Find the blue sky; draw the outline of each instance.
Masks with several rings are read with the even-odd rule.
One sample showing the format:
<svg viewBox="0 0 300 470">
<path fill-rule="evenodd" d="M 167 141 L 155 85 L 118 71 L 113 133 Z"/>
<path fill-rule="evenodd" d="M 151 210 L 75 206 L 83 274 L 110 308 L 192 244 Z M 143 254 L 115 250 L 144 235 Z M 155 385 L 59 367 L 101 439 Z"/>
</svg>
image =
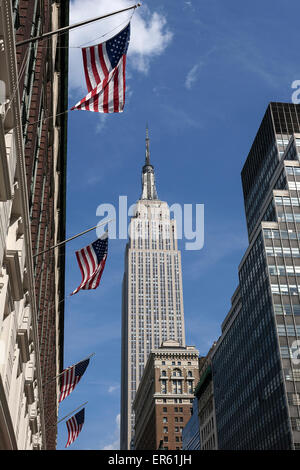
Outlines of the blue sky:
<svg viewBox="0 0 300 470">
<path fill-rule="evenodd" d="M 128 205 L 134 204 L 141 194 L 141 173 L 145 152 L 145 126 L 149 123 L 151 160 L 155 168 L 158 194 L 160 199 L 172 204 L 205 204 L 205 242 L 202 251 L 186 251 L 181 241 L 186 335 L 187 344 L 195 345 L 201 355 L 206 354 L 212 343 L 220 334 L 220 326 L 230 307 L 230 299 L 238 283 L 238 265 L 247 246 L 247 238 L 240 173 L 269 101 L 291 101 L 293 81 L 300 79 L 300 67 L 298 57 L 300 4 L 295 0 L 253 0 L 249 3 L 232 0 L 146 1 L 134 14 L 127 61 L 127 87 L 125 108 L 122 114 L 103 115 L 85 111 L 69 112 L 67 199 L 67 237 L 98 224 L 96 209 L 100 204 L 109 203 L 118 208 L 119 196 L 128 196 Z M 101 283 L 96 291 L 83 291 L 66 299 L 65 318 L 65 367 L 95 352 L 87 371 L 75 390 L 60 406 L 59 419 L 87 400 L 85 424 L 79 437 L 69 449 L 119 449 L 121 313 L 121 288 L 126 240 L 110 240 L 108 258 Z M 130 15 L 126 14 L 70 32 L 69 107 L 84 96 L 85 90 L 79 45 L 95 44 L 112 36 L 123 27 Z M 71 1 L 71 23 L 125 7 L 134 3 L 127 0 Z M 67 244 L 66 267 L 66 296 L 77 287 L 81 279 L 74 251 L 96 240 L 96 232 L 91 232 Z M 65 422 L 58 425 L 58 449 L 63 449 L 68 438 Z"/>
</svg>

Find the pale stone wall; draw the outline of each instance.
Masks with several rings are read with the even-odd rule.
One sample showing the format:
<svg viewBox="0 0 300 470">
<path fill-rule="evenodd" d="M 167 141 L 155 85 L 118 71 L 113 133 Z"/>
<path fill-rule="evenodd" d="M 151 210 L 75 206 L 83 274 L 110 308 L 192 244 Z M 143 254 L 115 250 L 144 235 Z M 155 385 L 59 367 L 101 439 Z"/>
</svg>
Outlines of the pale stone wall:
<svg viewBox="0 0 300 470">
<path fill-rule="evenodd" d="M 0 35 L 3 39 L 0 55 L 0 79 L 6 95 L 1 97 L 0 118 L 0 449 L 8 449 L 29 450 L 42 448 L 44 427 L 41 396 L 42 390 L 40 376 L 37 334 L 35 321 L 36 315 L 33 285 L 30 232 L 25 179 L 26 181 L 24 158 L 22 143 L 20 113 L 18 92 L 16 88 L 17 73 L 11 9 L 11 2 L 7 0 L 2 2 L 0 9 Z"/>
</svg>

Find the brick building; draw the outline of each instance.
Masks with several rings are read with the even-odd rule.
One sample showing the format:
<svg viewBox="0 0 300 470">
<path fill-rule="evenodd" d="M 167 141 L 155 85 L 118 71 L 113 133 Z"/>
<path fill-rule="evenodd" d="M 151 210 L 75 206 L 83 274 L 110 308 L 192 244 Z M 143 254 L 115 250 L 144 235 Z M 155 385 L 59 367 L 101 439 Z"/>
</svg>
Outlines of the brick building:
<svg viewBox="0 0 300 470">
<path fill-rule="evenodd" d="M 0 226 L 0 273 L 3 302 L 0 301 L 0 325 L 6 332 L 2 339 L 4 358 L 3 367 L 0 371 L 7 386 L 0 397 L 0 408 L 4 410 L 5 419 L 12 420 L 1 443 L 0 448 L 33 448 L 56 449 L 56 426 L 58 407 L 56 380 L 44 385 L 63 369 L 64 268 L 64 248 L 50 251 L 40 256 L 36 256 L 65 238 L 66 149 L 67 129 L 68 36 L 64 34 L 24 45 L 17 45 L 21 41 L 67 25 L 69 14 L 69 1 L 37 0 L 4 0 L 1 4 L 3 35 L 1 62 L 1 78 L 4 90 L 1 96 L 2 115 L 4 121 L 3 150 L 1 157 L 4 163 L 8 159 L 10 173 L 9 178 L 3 174 L 9 191 L 1 197 L 0 215 L 5 224 Z M 20 329 L 21 313 L 23 305 L 28 315 L 22 317 L 27 329 Z M 14 400 L 17 396 L 20 403 L 19 411 L 16 417 Z M 10 362 L 19 365 L 11 367 L 9 375 L 7 366 Z M 30 432 L 26 432 L 27 419 L 30 423 Z M 27 369 L 32 370 L 32 381 L 27 380 L 30 375 Z M 19 248 L 21 238 L 24 242 L 24 249 Z"/>
<path fill-rule="evenodd" d="M 135 428 L 134 449 L 139 450 L 153 450 L 157 449 L 180 450 L 182 446 L 182 430 L 191 417 L 194 389 L 199 379 L 198 352 L 193 346 L 180 346 L 180 343 L 174 340 L 163 341 L 160 348 L 151 351 L 133 405 L 135 413 Z"/>
</svg>

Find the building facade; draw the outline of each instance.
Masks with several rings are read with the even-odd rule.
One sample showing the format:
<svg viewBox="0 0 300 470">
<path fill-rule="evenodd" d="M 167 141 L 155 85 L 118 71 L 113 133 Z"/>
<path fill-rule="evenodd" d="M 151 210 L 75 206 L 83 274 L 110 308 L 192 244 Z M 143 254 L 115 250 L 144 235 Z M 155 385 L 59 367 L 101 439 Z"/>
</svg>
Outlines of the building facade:
<svg viewBox="0 0 300 470">
<path fill-rule="evenodd" d="M 42 398 L 42 382 L 37 325 L 37 312 L 34 293 L 34 275 L 31 250 L 31 239 L 26 182 L 25 161 L 18 90 L 18 75 L 16 63 L 13 16 L 10 1 L 3 1 L 0 7 L 1 48 L 0 55 L 0 84 L 1 88 L 0 107 L 0 446 L 0 450 L 40 449 L 45 439 L 45 429 Z"/>
<path fill-rule="evenodd" d="M 214 343 L 207 355 L 201 363 L 199 370 L 199 381 L 195 388 L 195 392 L 198 408 L 197 406 L 199 430 L 200 450 L 218 450 L 218 444 L 216 422 L 215 404 L 214 395 L 214 386 L 212 377 L 211 356 L 216 344 Z"/>
<path fill-rule="evenodd" d="M 133 405 L 135 416 L 134 450 L 153 450 L 157 449 L 172 450 L 182 450 L 182 432 L 192 413 L 195 384 L 199 379 L 198 358 L 199 352 L 192 346 L 181 346 L 178 341 L 171 340 L 163 342 L 160 348 L 152 350 L 147 362 Z"/>
<path fill-rule="evenodd" d="M 300 225 L 300 162 L 300 105 L 285 103 L 270 103 L 265 114 L 242 171 L 242 178 L 249 242 L 249 246 L 239 266 L 239 285 L 232 299 L 232 306 L 222 325 L 222 334 L 212 355 L 212 364 L 218 440 L 218 448 L 232 450 L 248 449 L 267 450 L 288 450 L 300 448 L 300 371 L 296 353 L 300 329 L 300 289 L 299 285 L 300 255 L 299 235 Z"/>
<path fill-rule="evenodd" d="M 145 365 L 152 349 L 157 348 L 167 339 L 178 341 L 180 345 L 185 346 L 184 318 L 182 286 L 181 255 L 177 245 L 176 227 L 175 220 L 171 219 L 168 204 L 158 199 L 155 182 L 154 168 L 150 163 L 149 140 L 147 132 L 146 143 L 146 160 L 142 172 L 142 195 L 136 204 L 135 213 L 130 222 L 129 235 L 129 241 L 126 248 L 125 261 L 125 271 L 123 281 L 122 308 L 122 349 L 121 353 L 122 365 L 121 388 L 121 449 L 129 449 L 133 434 L 135 420 L 132 405 L 137 390 L 142 377 Z"/>
<path fill-rule="evenodd" d="M 1 219 L 0 264 L 0 326 L 1 408 L 6 425 L 1 427 L 0 448 L 35 449 L 56 449 L 56 427 L 58 407 L 56 379 L 49 383 L 63 368 L 64 250 L 37 255 L 65 237 L 66 116 L 56 116 L 67 109 L 67 35 L 20 46 L 18 42 L 68 24 L 68 1 L 44 1 L 4 0 L 1 4 L 2 37 L 1 64 L 1 127 L 0 215 Z"/>
<path fill-rule="evenodd" d="M 192 410 L 192 414 L 189 420 L 183 429 L 182 434 L 182 450 L 200 450 L 201 446 L 200 445 L 200 432 L 199 427 L 198 404 L 198 400 L 196 396 L 193 401 Z"/>
</svg>

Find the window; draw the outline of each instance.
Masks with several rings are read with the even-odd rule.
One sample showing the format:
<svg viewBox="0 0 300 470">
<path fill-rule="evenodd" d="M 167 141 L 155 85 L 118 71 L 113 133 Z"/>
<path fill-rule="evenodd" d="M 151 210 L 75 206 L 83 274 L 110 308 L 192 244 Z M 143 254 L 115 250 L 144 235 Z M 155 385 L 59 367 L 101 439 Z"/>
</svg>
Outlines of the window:
<svg viewBox="0 0 300 470">
<path fill-rule="evenodd" d="M 163 427 L 163 433 L 168 433 L 168 427 L 164 426 L 166 427 Z"/>
<path fill-rule="evenodd" d="M 292 417 L 291 419 L 292 429 L 298 431 L 300 431 L 300 419 L 298 418 L 294 418 Z"/>
<path fill-rule="evenodd" d="M 167 407 L 163 407 L 163 412 L 167 413 L 165 412 L 167 412 Z"/>
<path fill-rule="evenodd" d="M 182 380 L 172 380 L 172 393 L 177 394 L 181 394 L 182 392 Z"/>
<path fill-rule="evenodd" d="M 163 423 L 167 423 L 168 422 L 168 418 L 167 417 L 163 417 Z"/>
<path fill-rule="evenodd" d="M 192 394 L 193 392 L 193 382 L 192 380 L 188 380 L 187 383 L 187 390 L 189 394 Z"/>
</svg>

